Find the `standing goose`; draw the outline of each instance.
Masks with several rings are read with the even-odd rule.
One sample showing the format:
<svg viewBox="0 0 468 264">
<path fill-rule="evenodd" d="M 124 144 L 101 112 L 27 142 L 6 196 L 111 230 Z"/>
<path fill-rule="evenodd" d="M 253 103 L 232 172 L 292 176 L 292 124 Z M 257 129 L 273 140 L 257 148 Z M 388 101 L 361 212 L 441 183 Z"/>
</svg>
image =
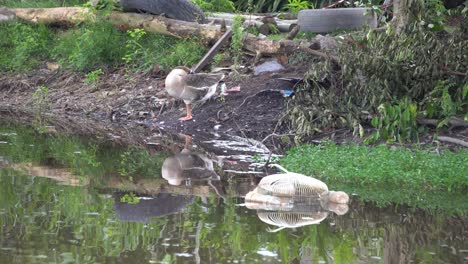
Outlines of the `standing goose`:
<svg viewBox="0 0 468 264">
<path fill-rule="evenodd" d="M 169 95 L 175 98 L 184 100 L 186 107 L 186 116 L 179 119 L 180 121 L 184 121 L 192 119 L 191 104 L 197 101 L 204 102 L 215 94 L 217 86 L 221 83 L 224 78 L 224 74 L 191 73 L 191 70 L 186 67 L 179 66 L 172 70 L 165 79 L 165 88 Z"/>
</svg>

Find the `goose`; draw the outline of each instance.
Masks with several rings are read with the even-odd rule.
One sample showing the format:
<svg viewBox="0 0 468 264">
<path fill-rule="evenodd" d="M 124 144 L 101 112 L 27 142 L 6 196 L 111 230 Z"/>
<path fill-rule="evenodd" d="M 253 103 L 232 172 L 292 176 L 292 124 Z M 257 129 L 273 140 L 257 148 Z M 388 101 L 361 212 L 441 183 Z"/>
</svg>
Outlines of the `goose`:
<svg viewBox="0 0 468 264">
<path fill-rule="evenodd" d="M 223 83 L 224 74 L 192 73 L 191 70 L 183 66 L 179 66 L 172 70 L 165 79 L 165 89 L 169 95 L 175 98 L 183 100 L 186 105 L 186 116 L 179 119 L 181 121 L 192 120 L 191 104 L 195 102 L 204 102 L 214 95 L 218 86 Z"/>
</svg>

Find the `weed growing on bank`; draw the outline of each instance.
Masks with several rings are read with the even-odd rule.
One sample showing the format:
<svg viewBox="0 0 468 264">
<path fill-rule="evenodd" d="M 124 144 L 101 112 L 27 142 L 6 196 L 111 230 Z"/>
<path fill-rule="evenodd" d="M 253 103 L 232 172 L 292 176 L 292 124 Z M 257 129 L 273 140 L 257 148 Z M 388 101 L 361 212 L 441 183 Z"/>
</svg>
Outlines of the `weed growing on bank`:
<svg viewBox="0 0 468 264">
<path fill-rule="evenodd" d="M 468 151 L 462 150 L 456 153 L 447 151 L 440 155 L 424 150 L 411 150 L 403 148 L 392 149 L 385 145 L 381 145 L 373 148 L 354 145 L 338 146 L 333 143 L 328 143 L 319 146 L 311 145 L 304 145 L 290 150 L 280 163 L 290 171 L 300 173 L 317 178 L 325 182 L 331 190 L 338 190 L 345 191 L 351 194 L 357 194 L 360 200 L 371 201 L 380 206 L 385 206 L 391 203 L 396 204 L 405 204 L 412 207 L 423 208 L 429 210 L 440 210 L 454 214 L 466 214 L 468 210 L 468 205 L 466 204 L 468 184 Z"/>
<path fill-rule="evenodd" d="M 114 67 L 120 64 L 125 51 L 124 49 L 126 38 L 125 34 L 117 30 L 114 26 L 109 23 L 103 22 L 98 23 L 92 23 L 81 26 L 68 31 L 62 32 L 56 35 L 57 44 L 53 51 L 52 58 L 57 60 L 64 67 L 80 71 L 91 71 L 101 66 Z"/>
<path fill-rule="evenodd" d="M 33 68 L 40 64 L 42 60 L 47 59 L 50 55 L 50 46 L 52 45 L 54 37 L 51 31 L 46 26 L 40 25 L 32 25 L 17 23 L 0 23 L 0 35 L 2 36 L 0 39 L 0 71 L 25 71 Z"/>
<path fill-rule="evenodd" d="M 7 72 L 22 72 L 31 70 L 38 66 L 45 61 L 57 61 L 64 68 L 78 71 L 89 72 L 100 68 L 105 69 L 123 66 L 136 71 L 149 70 L 156 64 L 162 69 L 166 70 L 179 65 L 191 66 L 200 60 L 206 51 L 198 39 L 182 40 L 157 34 L 149 33 L 139 29 L 143 34 L 131 34 L 117 30 L 113 25 L 102 20 L 98 23 L 86 23 L 65 31 L 58 30 L 41 25 L 34 25 L 17 22 L 6 23 L 0 24 L 0 35 L 5 36 L 0 39 L 0 71 Z"/>
<path fill-rule="evenodd" d="M 448 151 L 441 155 L 422 150 L 411 150 L 403 148 L 391 149 L 387 146 L 382 145 L 371 148 L 364 146 L 351 145 L 347 146 L 338 146 L 333 143 L 328 143 L 322 146 L 306 145 L 292 149 L 281 162 L 288 170 L 319 178 L 328 183 L 338 183 L 358 185 L 362 187 L 381 187 L 386 189 L 391 188 L 395 190 L 408 189 L 417 192 L 440 190 L 451 192 L 461 192 L 468 190 L 468 153 L 465 149 L 456 153 Z"/>
<path fill-rule="evenodd" d="M 89 1 L 87 0 L 0 0 L 0 6 L 3 6 L 13 8 L 45 8 L 50 7 L 71 6 L 80 6 Z"/>
</svg>

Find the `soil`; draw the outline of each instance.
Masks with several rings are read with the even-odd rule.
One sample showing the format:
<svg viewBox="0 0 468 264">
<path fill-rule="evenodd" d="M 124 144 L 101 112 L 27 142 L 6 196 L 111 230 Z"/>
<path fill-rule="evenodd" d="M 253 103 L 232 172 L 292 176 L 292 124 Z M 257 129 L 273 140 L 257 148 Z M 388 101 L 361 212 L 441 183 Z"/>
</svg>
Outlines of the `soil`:
<svg viewBox="0 0 468 264">
<path fill-rule="evenodd" d="M 201 105 L 195 105 L 193 109 L 193 119 L 188 121 L 179 121 L 185 114 L 184 102 L 167 97 L 164 87 L 165 74 L 143 73 L 127 73 L 123 68 L 101 75 L 99 81 L 94 83 L 86 83 L 86 74 L 50 69 L 45 64 L 43 68 L 22 74 L 3 74 L 0 78 L 0 109 L 26 113 L 38 114 L 39 110 L 33 95 L 39 86 L 47 86 L 49 93 L 50 112 L 53 117 L 80 117 L 129 128 L 141 127 L 152 131 L 160 129 L 171 132 L 207 137 L 211 135 L 229 135 L 261 141 L 270 141 L 272 134 L 278 135 L 291 133 L 289 128 L 280 121 L 285 118 L 284 112 L 287 99 L 281 90 L 292 90 L 297 82 L 277 79 L 287 77 L 301 78 L 306 70 L 298 66 L 292 66 L 280 72 L 262 74 L 258 76 L 238 75 L 234 78 L 230 77 L 225 80 L 228 89 L 240 85 L 240 92 L 232 92 L 224 96 L 217 96 Z"/>
</svg>

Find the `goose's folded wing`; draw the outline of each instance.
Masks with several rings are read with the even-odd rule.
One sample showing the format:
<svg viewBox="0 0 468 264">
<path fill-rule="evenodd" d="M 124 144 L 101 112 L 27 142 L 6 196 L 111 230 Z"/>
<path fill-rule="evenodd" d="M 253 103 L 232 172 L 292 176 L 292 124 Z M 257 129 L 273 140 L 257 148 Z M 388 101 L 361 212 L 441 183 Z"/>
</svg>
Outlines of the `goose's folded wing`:
<svg viewBox="0 0 468 264">
<path fill-rule="evenodd" d="M 185 169 L 182 173 L 182 177 L 186 179 L 191 178 L 189 179 L 196 180 L 205 179 L 209 179 L 217 176 L 217 175 L 214 171 L 204 168 L 198 168 L 194 167 L 194 168 Z"/>
<path fill-rule="evenodd" d="M 196 74 L 191 74 L 187 75 L 186 80 L 186 86 L 196 89 L 200 89 L 204 90 L 220 81 L 222 79 L 223 75 L 224 74 L 214 74 L 198 73 Z"/>
</svg>

